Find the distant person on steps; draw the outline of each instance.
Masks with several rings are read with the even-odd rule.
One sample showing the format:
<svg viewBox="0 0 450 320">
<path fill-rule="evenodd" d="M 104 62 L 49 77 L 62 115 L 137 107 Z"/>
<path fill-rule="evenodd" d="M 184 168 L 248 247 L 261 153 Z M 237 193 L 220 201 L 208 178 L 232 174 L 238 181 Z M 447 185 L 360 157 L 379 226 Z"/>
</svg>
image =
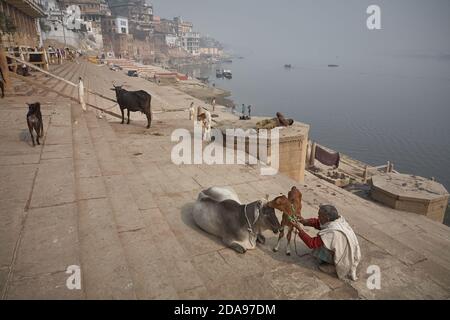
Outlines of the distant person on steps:
<svg viewBox="0 0 450 320">
<path fill-rule="evenodd" d="M 1 98 L 4 98 L 5 85 L 6 81 L 3 74 L 3 70 L 1 66 L 0 67 L 0 88 L 2 92 L 1 93 Z"/>
</svg>

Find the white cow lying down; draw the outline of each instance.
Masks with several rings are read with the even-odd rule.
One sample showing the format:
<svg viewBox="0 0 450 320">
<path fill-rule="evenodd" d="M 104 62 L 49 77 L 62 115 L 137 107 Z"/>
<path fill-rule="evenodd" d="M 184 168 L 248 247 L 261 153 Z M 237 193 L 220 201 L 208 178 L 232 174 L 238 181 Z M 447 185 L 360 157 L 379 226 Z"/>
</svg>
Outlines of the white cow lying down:
<svg viewBox="0 0 450 320">
<path fill-rule="evenodd" d="M 200 192 L 193 209 L 193 217 L 197 225 L 205 231 L 221 238 L 225 245 L 235 250 L 240 253 L 245 253 L 247 250 L 256 248 L 256 242 L 264 243 L 265 239 L 262 233 L 265 230 L 272 230 L 275 234 L 280 230 L 281 226 L 275 214 L 275 210 L 268 206 L 266 202 L 260 200 L 247 204 L 241 204 L 239 199 L 234 190 L 220 187 L 212 187 Z"/>
</svg>

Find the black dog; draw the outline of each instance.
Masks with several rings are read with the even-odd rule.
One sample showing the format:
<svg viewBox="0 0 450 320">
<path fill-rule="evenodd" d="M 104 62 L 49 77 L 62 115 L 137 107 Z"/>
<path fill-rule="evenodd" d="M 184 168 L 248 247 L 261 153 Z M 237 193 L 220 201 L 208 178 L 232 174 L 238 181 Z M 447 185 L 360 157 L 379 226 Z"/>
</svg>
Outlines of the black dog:
<svg viewBox="0 0 450 320">
<path fill-rule="evenodd" d="M 43 136 L 43 126 L 42 115 L 40 109 L 40 103 L 38 102 L 36 103 L 28 104 L 29 108 L 29 110 L 27 114 L 27 122 L 32 141 L 34 147 L 35 143 L 32 131 L 34 129 L 36 133 L 37 137 L 36 138 L 37 144 L 40 145 L 39 138 Z"/>
</svg>

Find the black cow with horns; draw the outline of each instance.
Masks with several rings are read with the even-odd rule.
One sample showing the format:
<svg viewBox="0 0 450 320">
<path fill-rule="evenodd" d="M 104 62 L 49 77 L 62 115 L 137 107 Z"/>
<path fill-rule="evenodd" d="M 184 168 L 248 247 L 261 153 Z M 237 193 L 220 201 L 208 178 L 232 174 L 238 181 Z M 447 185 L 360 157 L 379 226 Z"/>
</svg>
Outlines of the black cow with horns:
<svg viewBox="0 0 450 320">
<path fill-rule="evenodd" d="M 130 122 L 130 112 L 141 112 L 146 115 L 148 121 L 147 128 L 150 128 L 152 119 L 151 104 L 151 95 L 145 91 L 141 90 L 137 91 L 128 91 L 122 88 L 122 86 L 117 86 L 113 84 L 114 88 L 110 89 L 116 92 L 116 98 L 121 110 L 122 120 L 121 124 L 125 123 L 124 122 L 124 110 L 127 109 L 127 118 L 128 116 L 127 124 L 131 123 Z"/>
</svg>

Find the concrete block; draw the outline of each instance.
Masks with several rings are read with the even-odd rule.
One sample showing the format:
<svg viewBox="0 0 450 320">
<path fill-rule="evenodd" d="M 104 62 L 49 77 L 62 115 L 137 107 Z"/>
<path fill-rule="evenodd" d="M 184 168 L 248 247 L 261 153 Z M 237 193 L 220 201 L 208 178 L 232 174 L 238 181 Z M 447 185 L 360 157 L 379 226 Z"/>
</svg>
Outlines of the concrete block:
<svg viewBox="0 0 450 320">
<path fill-rule="evenodd" d="M 397 204 L 397 202 L 396 198 L 393 198 L 387 194 L 378 189 L 375 188 L 371 190 L 370 194 L 373 199 L 382 203 L 392 208 L 396 208 Z"/>
<path fill-rule="evenodd" d="M 427 200 L 426 202 L 422 201 L 417 201 L 407 200 L 409 201 L 403 200 L 397 200 L 395 205 L 395 209 L 399 210 L 412 212 L 414 213 L 421 214 L 425 215 L 427 211 L 429 202 Z"/>
</svg>

